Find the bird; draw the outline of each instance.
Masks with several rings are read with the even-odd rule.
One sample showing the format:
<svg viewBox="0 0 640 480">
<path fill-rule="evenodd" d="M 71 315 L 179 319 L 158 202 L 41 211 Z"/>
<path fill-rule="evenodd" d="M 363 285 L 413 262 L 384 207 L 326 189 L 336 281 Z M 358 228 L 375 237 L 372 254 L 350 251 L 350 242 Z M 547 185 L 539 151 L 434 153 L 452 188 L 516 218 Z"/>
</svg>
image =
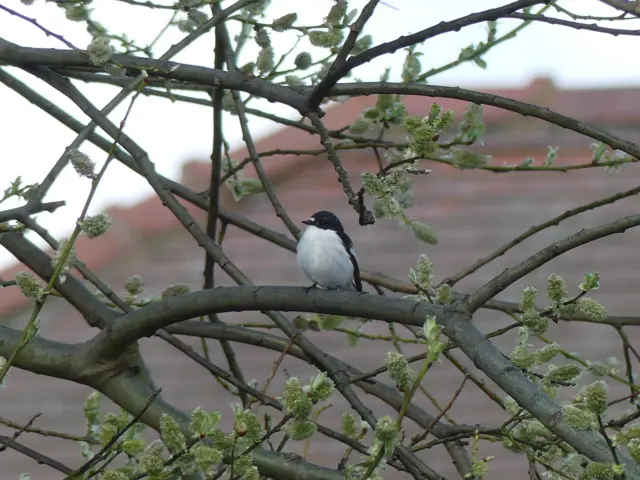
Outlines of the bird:
<svg viewBox="0 0 640 480">
<path fill-rule="evenodd" d="M 331 212 L 324 210 L 315 213 L 308 219 L 302 221 L 307 227 L 297 245 L 296 257 L 298 266 L 309 280 L 314 283 L 307 290 L 317 287 L 333 290 L 348 290 L 362 292 L 362 285 L 359 267 L 351 238 L 347 235 L 339 218 Z"/>
</svg>

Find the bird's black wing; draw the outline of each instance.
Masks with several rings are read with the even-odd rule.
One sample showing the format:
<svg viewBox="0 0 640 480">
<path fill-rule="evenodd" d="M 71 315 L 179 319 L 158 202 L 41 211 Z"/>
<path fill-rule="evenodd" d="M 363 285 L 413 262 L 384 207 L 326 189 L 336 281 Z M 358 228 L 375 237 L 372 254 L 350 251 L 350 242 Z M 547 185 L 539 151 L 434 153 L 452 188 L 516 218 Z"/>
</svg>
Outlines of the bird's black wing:
<svg viewBox="0 0 640 480">
<path fill-rule="evenodd" d="M 362 293 L 362 282 L 361 282 L 359 266 L 356 259 L 353 248 L 353 243 L 349 236 L 343 231 L 339 231 L 341 232 L 337 232 L 343 243 L 352 263 L 353 267 L 353 279 L 355 290 Z"/>
</svg>

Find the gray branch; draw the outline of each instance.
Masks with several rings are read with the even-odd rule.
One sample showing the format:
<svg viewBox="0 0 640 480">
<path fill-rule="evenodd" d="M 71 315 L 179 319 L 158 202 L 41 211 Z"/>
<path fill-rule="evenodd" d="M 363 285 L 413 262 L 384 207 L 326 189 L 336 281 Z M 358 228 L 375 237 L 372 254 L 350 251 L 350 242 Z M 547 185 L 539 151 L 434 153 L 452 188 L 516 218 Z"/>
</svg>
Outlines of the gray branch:
<svg viewBox="0 0 640 480">
<path fill-rule="evenodd" d="M 612 455 L 604 439 L 596 432 L 576 430 L 565 421 L 560 406 L 510 362 L 471 322 L 470 317 L 456 311 L 456 306 L 442 307 L 425 302 L 348 292 L 312 290 L 308 292 L 303 288 L 293 287 L 242 286 L 238 287 L 227 287 L 193 293 L 152 304 L 120 318 L 90 341 L 88 345 L 96 354 L 111 357 L 127 345 L 141 338 L 153 335 L 156 330 L 186 320 L 210 313 L 219 314 L 236 311 L 267 311 L 272 310 L 320 313 L 374 319 L 414 326 L 422 326 L 427 315 L 435 315 L 444 332 L 490 379 L 553 432 L 580 452 L 596 462 L 613 462 Z M 620 453 L 630 478 L 640 478 L 640 465 Z"/>
</svg>

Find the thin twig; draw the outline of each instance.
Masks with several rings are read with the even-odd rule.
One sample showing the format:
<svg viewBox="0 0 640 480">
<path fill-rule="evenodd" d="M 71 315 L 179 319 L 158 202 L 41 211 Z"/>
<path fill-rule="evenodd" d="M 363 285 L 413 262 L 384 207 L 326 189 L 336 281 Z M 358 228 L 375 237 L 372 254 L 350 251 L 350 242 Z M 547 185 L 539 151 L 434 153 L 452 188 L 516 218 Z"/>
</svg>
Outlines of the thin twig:
<svg viewBox="0 0 640 480">
<path fill-rule="evenodd" d="M 464 375 L 463 380 L 458 388 L 454 393 L 450 401 L 440 413 L 435 417 L 427 428 L 420 434 L 415 436 L 411 441 L 410 445 L 413 446 L 422 441 L 426 438 L 431 431 L 434 425 L 440 421 L 444 416 L 452 407 L 454 403 L 458 397 L 461 393 L 466 383 L 469 378 L 467 375 Z"/>
<path fill-rule="evenodd" d="M 8 447 L 31 458 L 41 465 L 46 465 L 60 472 L 68 475 L 74 471 L 71 468 L 52 458 L 42 454 L 18 442 L 11 441 L 11 437 L 0 435 L 0 442 L 4 445 L 9 443 Z"/>
<path fill-rule="evenodd" d="M 102 459 L 105 454 L 111 449 L 128 430 L 136 424 L 160 394 L 163 389 L 159 388 L 151 395 L 139 413 L 132 418 L 119 432 L 110 439 L 98 453 L 73 472 L 68 475 L 64 480 L 69 480 L 82 475 Z"/>
</svg>

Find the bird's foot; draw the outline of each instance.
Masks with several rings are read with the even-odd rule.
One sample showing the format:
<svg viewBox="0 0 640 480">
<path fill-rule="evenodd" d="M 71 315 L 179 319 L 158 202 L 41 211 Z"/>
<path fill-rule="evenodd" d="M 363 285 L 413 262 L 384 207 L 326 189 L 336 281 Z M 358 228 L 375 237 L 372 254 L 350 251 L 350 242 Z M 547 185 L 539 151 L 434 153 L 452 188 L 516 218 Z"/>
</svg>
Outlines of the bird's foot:
<svg viewBox="0 0 640 480">
<path fill-rule="evenodd" d="M 308 294 L 311 289 L 317 288 L 317 282 L 314 282 L 311 286 L 307 287 L 304 287 L 306 293 Z"/>
</svg>

